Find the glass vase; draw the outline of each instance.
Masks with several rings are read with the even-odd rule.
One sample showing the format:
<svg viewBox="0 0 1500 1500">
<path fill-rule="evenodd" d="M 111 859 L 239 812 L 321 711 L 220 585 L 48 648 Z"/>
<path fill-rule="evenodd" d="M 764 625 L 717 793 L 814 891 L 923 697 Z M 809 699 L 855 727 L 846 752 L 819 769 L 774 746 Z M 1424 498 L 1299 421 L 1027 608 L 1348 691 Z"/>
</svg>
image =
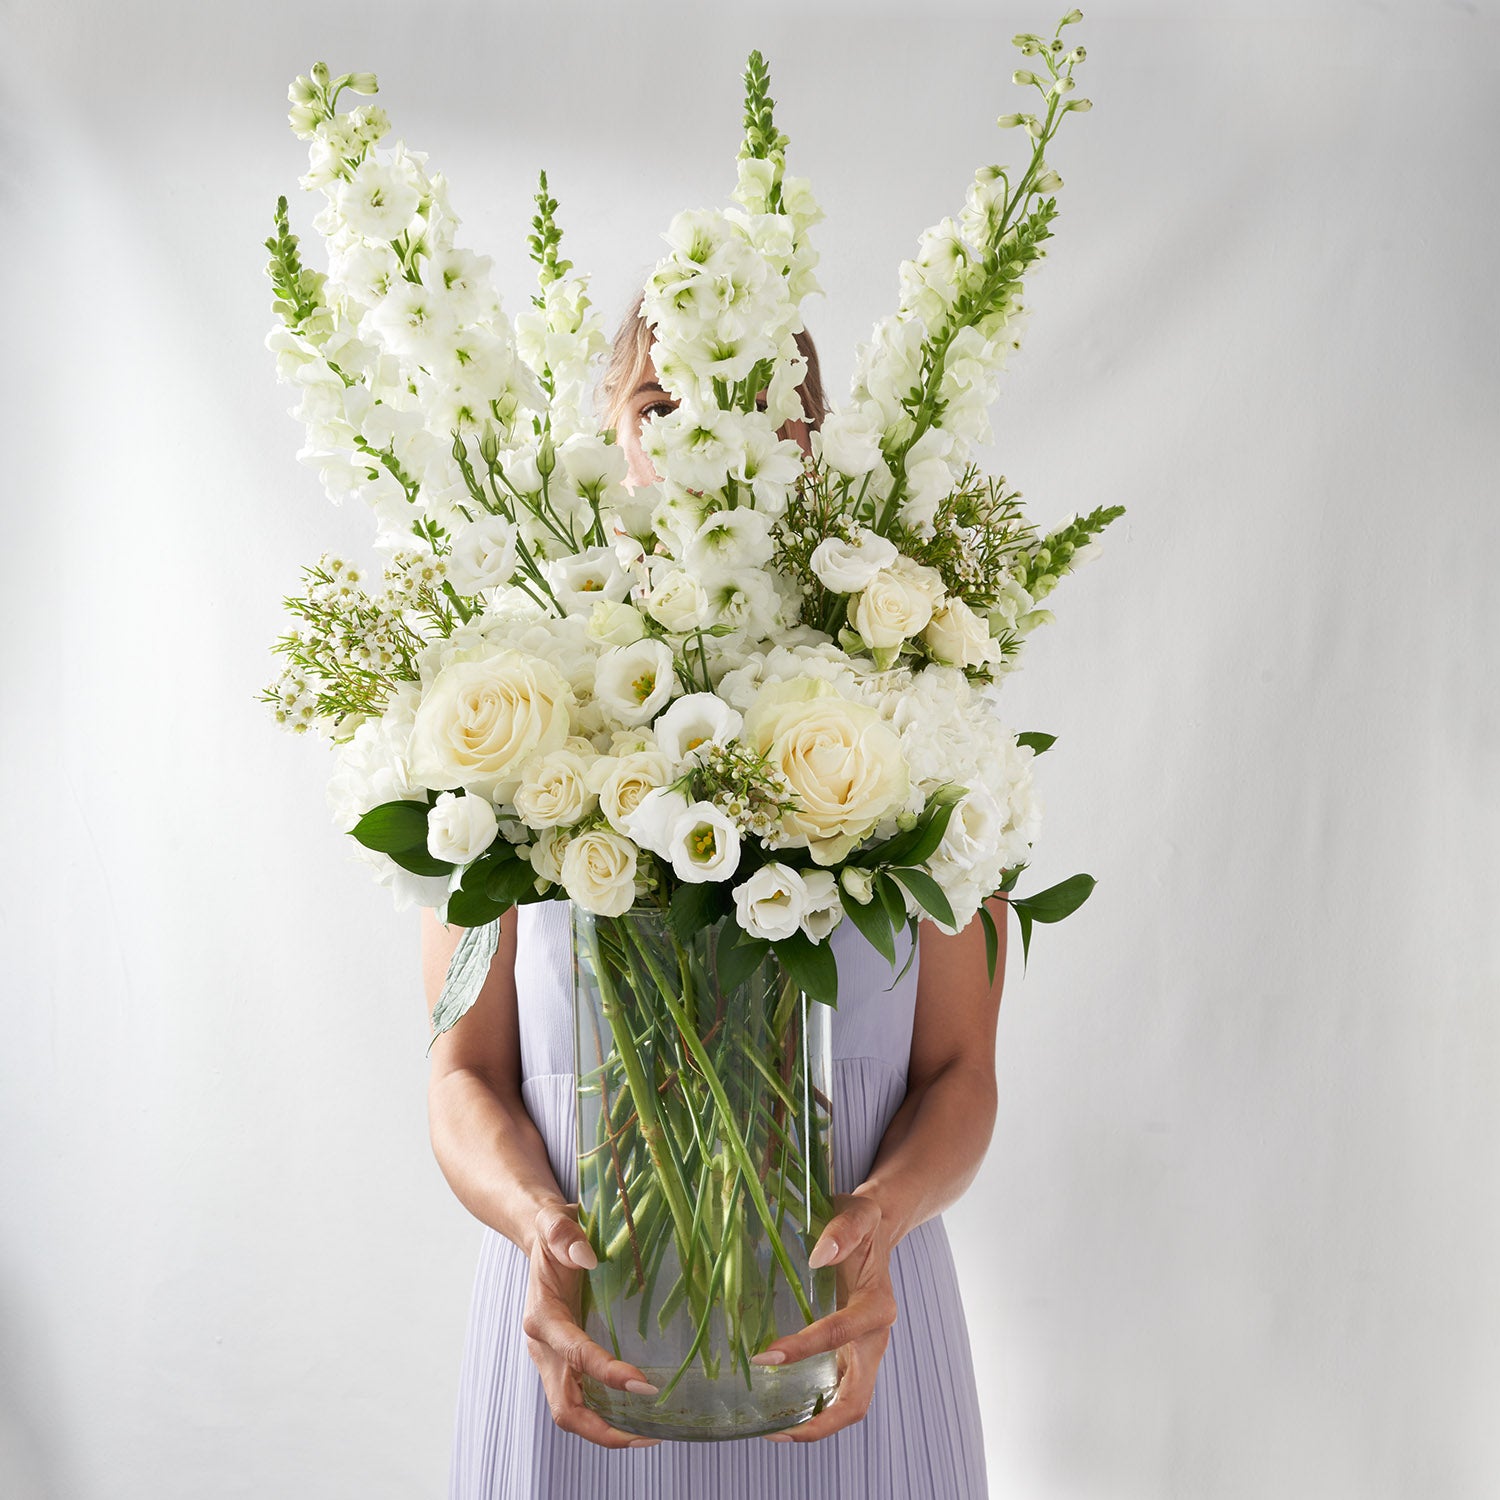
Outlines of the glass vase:
<svg viewBox="0 0 1500 1500">
<path fill-rule="evenodd" d="M 834 1310 L 835 1268 L 810 1269 L 807 1258 L 832 1213 L 830 1008 L 808 999 L 771 956 L 747 973 L 719 973 L 721 942 L 734 921 L 727 917 L 683 940 L 660 909 L 634 909 L 619 917 L 599 917 L 572 905 L 580 1220 L 600 1263 L 581 1275 L 580 1326 L 615 1357 L 635 1363 L 660 1393 L 633 1394 L 582 1376 L 584 1401 L 622 1431 L 677 1440 L 735 1439 L 791 1427 L 815 1414 L 832 1398 L 839 1376 L 834 1350 L 776 1368 L 749 1363 L 769 1342 Z"/>
</svg>

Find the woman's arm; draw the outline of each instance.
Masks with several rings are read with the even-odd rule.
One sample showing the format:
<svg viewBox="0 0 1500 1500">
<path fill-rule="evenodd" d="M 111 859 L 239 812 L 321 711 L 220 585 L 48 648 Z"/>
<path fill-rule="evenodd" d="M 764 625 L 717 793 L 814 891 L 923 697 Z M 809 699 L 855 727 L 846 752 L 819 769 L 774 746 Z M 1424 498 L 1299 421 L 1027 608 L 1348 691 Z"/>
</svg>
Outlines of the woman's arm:
<svg viewBox="0 0 1500 1500">
<path fill-rule="evenodd" d="M 994 984 L 988 981 L 983 924 L 977 917 L 958 935 L 945 934 L 928 922 L 921 923 L 918 986 L 906 1096 L 886 1128 L 868 1177 L 852 1191 L 877 1200 L 892 1247 L 911 1230 L 956 1201 L 973 1181 L 991 1140 L 997 1108 L 995 1054 L 999 1005 L 1004 983 L 1008 910 L 1004 896 L 988 902 L 1000 939 Z"/>
<path fill-rule="evenodd" d="M 456 1196 L 476 1218 L 498 1231 L 530 1255 L 539 1209 L 546 1203 L 563 1205 L 566 1201 L 550 1164 L 546 1145 L 523 1102 L 515 978 L 516 914 L 512 910 L 503 919 L 497 952 L 484 984 L 469 1012 L 432 1044 L 428 1096 L 430 1135 L 435 1158 Z M 429 1015 L 439 1000 L 451 957 L 464 929 L 443 926 L 432 907 L 421 911 L 423 976 Z"/>
</svg>

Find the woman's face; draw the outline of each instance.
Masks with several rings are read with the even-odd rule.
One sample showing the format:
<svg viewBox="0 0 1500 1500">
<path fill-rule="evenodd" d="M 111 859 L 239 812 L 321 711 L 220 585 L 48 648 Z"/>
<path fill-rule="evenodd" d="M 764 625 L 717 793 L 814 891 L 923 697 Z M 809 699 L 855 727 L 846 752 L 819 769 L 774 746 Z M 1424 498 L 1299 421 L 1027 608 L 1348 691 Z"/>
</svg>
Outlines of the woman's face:
<svg viewBox="0 0 1500 1500">
<path fill-rule="evenodd" d="M 657 482 L 660 478 L 641 447 L 640 432 L 642 422 L 655 411 L 672 411 L 678 402 L 659 385 L 654 368 L 648 363 L 637 387 L 629 396 L 617 426 L 617 441 L 628 457 L 627 487 L 633 489 Z M 779 431 L 779 437 L 795 441 L 807 452 L 811 453 L 809 428 L 804 421 L 789 421 Z M 767 394 L 763 388 L 758 394 L 758 407 L 765 410 Z"/>
</svg>

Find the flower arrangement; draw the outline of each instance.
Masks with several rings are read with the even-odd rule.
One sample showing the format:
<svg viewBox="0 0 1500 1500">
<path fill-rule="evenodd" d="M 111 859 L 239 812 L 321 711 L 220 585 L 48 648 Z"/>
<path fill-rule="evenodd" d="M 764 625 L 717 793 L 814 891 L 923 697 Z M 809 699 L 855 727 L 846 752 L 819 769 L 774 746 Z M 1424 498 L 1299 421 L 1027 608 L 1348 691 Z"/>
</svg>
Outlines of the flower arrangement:
<svg viewBox="0 0 1500 1500">
<path fill-rule="evenodd" d="M 656 907 L 682 939 L 723 922 L 718 961 L 745 975 L 772 955 L 810 999 L 837 1002 L 829 933 L 846 919 L 894 963 L 897 931 L 928 916 L 945 932 L 985 924 L 992 976 L 999 937 L 985 899 L 1014 888 L 1040 828 L 1032 765 L 1052 737 L 1004 728 L 996 699 L 1059 580 L 1096 552 L 1118 505 L 1070 516 L 1043 533 L 1025 518 L 1018 493 L 974 462 L 1007 358 L 1021 343 L 1024 276 L 1045 253 L 1061 180 L 1044 155 L 1064 116 L 1091 106 L 1072 92 L 1084 50 L 1060 39 L 1075 9 L 1051 37 L 1017 36 L 1038 111 L 1000 116 L 1032 141 L 1025 169 L 979 168 L 957 213 L 925 231 L 900 272 L 898 305 L 859 347 L 850 391 L 801 446 L 777 434 L 801 418 L 803 300 L 820 289 L 809 231 L 823 216 L 806 179 L 789 174 L 762 55 L 750 54 L 736 183 L 728 206 L 677 213 L 643 297 L 664 404 L 640 430 L 658 482 L 632 486 L 617 435 L 591 416 L 592 381 L 608 343 L 582 276 L 562 254 L 556 202 L 541 174 L 529 246 L 539 274 L 530 303 L 510 316 L 489 278 L 491 260 L 459 245 L 447 180 L 390 133 L 376 94 L 373 74 L 334 75 L 321 63 L 291 85 L 291 128 L 310 148 L 304 188 L 320 193 L 327 271 L 306 265 L 283 197 L 268 246 L 278 325 L 267 340 L 308 434 L 302 452 L 335 504 L 356 496 L 374 511 L 381 578 L 343 557 L 324 555 L 285 604 L 296 622 L 275 644 L 284 668 L 261 696 L 284 727 L 330 740 L 338 754 L 329 805 L 401 908 L 418 901 L 464 929 L 433 1024 L 434 1038 L 465 1014 L 494 955 L 499 919 L 516 904 L 565 897 L 601 921 Z M 1024 935 L 1077 909 L 1094 883 L 1081 874 L 1030 897 L 1010 896 Z"/>
</svg>

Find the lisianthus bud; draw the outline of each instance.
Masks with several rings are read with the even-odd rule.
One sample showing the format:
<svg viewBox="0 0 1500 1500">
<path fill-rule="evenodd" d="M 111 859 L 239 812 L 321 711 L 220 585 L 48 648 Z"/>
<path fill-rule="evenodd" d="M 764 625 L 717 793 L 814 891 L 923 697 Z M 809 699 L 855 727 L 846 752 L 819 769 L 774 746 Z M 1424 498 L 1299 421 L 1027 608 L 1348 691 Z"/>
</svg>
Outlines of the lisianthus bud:
<svg viewBox="0 0 1500 1500">
<path fill-rule="evenodd" d="M 861 905 L 868 905 L 873 898 L 873 878 L 868 870 L 852 865 L 844 868 L 839 877 L 841 886 L 850 897 Z"/>
</svg>

